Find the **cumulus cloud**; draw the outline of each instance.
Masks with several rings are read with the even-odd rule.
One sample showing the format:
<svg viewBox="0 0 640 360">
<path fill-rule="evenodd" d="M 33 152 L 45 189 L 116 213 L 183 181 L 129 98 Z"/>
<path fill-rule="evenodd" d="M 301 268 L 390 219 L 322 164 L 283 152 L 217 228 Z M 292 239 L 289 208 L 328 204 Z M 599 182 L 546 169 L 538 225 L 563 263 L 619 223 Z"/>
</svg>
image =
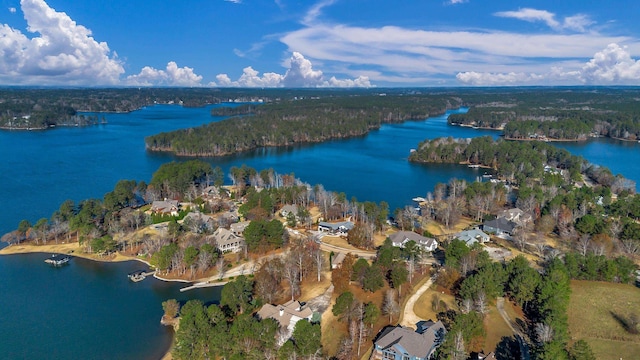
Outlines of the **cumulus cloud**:
<svg viewBox="0 0 640 360">
<path fill-rule="evenodd" d="M 478 30 L 444 29 L 421 29 L 390 25 L 377 27 L 369 26 L 356 26 L 337 22 L 333 19 L 325 19 L 323 13 L 332 1 L 321 1 L 309 9 L 299 22 L 303 25 L 300 29 L 277 35 L 280 41 L 291 50 L 299 51 L 309 58 L 321 62 L 325 71 L 339 69 L 341 74 L 367 74 L 371 81 L 410 84 L 455 84 L 454 75 L 463 71 L 473 71 L 479 73 L 517 74 L 509 78 L 526 78 L 526 74 L 546 74 L 551 67 L 578 68 L 583 64 L 577 59 L 588 59 L 611 43 L 626 44 L 630 50 L 640 52 L 640 41 L 632 36 L 603 34 L 589 28 L 594 23 L 587 15 L 577 14 L 562 18 L 549 11 L 533 9 L 496 13 L 500 16 L 517 18 L 555 28 L 558 31 L 522 32 L 489 28 Z"/>
<path fill-rule="evenodd" d="M 453 5 L 460 4 L 468 2 L 468 0 L 450 0 L 446 2 L 448 3 L 447 4 Z"/>
<path fill-rule="evenodd" d="M 322 71 L 313 69 L 312 63 L 301 54 L 297 52 L 293 52 L 292 56 L 287 62 L 289 67 L 284 75 L 270 72 L 262 74 L 250 67 L 246 67 L 238 80 L 232 81 L 227 74 L 220 74 L 216 76 L 216 82 L 209 84 L 213 86 L 228 87 L 372 87 L 368 77 L 364 76 L 360 76 L 355 79 L 338 79 L 334 77 L 326 79 Z"/>
<path fill-rule="evenodd" d="M 167 65 L 165 70 L 160 70 L 147 66 L 143 68 L 139 74 L 135 75 L 131 75 L 126 78 L 126 84 L 133 86 L 169 86 L 190 87 L 201 86 L 202 76 L 196 74 L 192 68 L 186 67 L 179 68 L 176 62 L 171 61 Z"/>
<path fill-rule="evenodd" d="M 583 14 L 579 14 L 565 18 L 562 22 L 556 20 L 556 14 L 548 11 L 529 8 L 524 8 L 517 11 L 508 11 L 498 12 L 494 14 L 495 16 L 509 18 L 513 18 L 529 22 L 542 22 L 554 30 L 561 30 L 566 29 L 580 32 L 584 32 L 586 27 L 594 23 L 589 18 L 589 17 Z"/>
<path fill-rule="evenodd" d="M 105 42 L 99 42 L 94 39 L 90 30 L 72 20 L 66 13 L 55 11 L 42 0 L 21 0 L 21 8 L 28 25 L 27 32 L 37 35 L 29 38 L 20 31 L 5 24 L 0 24 L 0 82 L 6 84 L 39 84 L 43 85 L 64 84 L 93 85 L 118 84 L 120 75 L 124 73 L 123 65 Z"/>
<path fill-rule="evenodd" d="M 640 60 L 634 60 L 627 49 L 613 42 L 602 50 L 597 52 L 589 61 L 574 69 L 564 69 L 560 67 L 553 67 L 545 73 L 538 74 L 534 73 L 500 73 L 467 71 L 458 73 L 456 79 L 464 84 L 484 86 L 497 85 L 524 85 L 557 84 L 579 84 L 602 85 L 640 85 Z"/>
<path fill-rule="evenodd" d="M 579 74 L 580 78 L 584 83 L 607 84 L 617 84 L 621 83 L 628 84 L 640 84 L 640 60 L 634 60 L 626 48 L 621 47 L 617 44 L 613 43 L 608 45 L 605 49 L 595 54 L 593 58 L 583 66 Z"/>
<path fill-rule="evenodd" d="M 8 9 L 11 14 L 12 12 L 12 14 L 17 12 L 17 9 L 14 7 L 9 7 Z"/>
</svg>

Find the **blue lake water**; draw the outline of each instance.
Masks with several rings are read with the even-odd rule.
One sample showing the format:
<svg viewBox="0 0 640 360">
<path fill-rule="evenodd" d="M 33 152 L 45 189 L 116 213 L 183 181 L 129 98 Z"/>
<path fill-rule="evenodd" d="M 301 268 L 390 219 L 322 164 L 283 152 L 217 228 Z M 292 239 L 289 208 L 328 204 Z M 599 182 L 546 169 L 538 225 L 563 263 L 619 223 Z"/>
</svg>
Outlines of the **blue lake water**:
<svg viewBox="0 0 640 360">
<path fill-rule="evenodd" d="M 4 358 L 106 358 L 133 359 L 158 358 L 169 346 L 171 332 L 159 324 L 162 301 L 171 298 L 199 298 L 206 302 L 218 300 L 217 290 L 200 290 L 179 294 L 180 284 L 160 282 L 152 278 L 132 285 L 126 278 L 126 274 L 141 267 L 139 263 L 105 264 L 76 259 L 67 267 L 55 270 L 44 265 L 45 254 L 0 256 L 0 302 L 5 310 L 0 322 L 0 356 Z M 210 116 L 211 106 L 196 109 L 167 105 L 157 105 L 127 114 L 105 114 L 108 124 L 82 128 L 61 128 L 45 131 L 17 132 L 0 131 L 0 198 L 5 210 L 0 220 L 0 234 L 15 229 L 21 218 L 36 222 L 41 217 L 48 217 L 66 199 L 80 200 L 92 197 L 100 198 L 121 179 L 150 180 L 152 173 L 163 163 L 179 159 L 170 155 L 149 153 L 144 149 L 144 137 L 160 132 L 195 126 L 219 120 Z M 499 136 L 499 132 L 448 126 L 444 115 L 424 120 L 384 126 L 364 137 L 282 149 L 265 149 L 209 161 L 227 172 L 230 167 L 246 164 L 257 169 L 272 168 L 281 173 L 291 173 L 312 184 L 322 184 L 329 190 L 344 192 L 361 200 L 388 201 L 392 210 L 410 203 L 412 197 L 425 195 L 438 182 L 445 182 L 454 177 L 472 180 L 481 174 L 477 170 L 455 165 L 420 165 L 407 163 L 408 152 L 424 139 L 446 136 L 460 137 Z M 558 145 L 637 181 L 640 177 L 640 147 L 637 143 L 621 142 L 601 139 L 581 144 L 562 143 Z"/>
</svg>

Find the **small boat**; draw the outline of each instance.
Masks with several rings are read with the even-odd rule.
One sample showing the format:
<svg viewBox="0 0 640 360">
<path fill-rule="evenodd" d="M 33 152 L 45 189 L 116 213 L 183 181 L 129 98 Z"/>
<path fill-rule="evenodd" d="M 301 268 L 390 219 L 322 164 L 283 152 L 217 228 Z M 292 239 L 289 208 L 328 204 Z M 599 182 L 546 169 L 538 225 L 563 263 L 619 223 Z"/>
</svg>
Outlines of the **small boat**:
<svg viewBox="0 0 640 360">
<path fill-rule="evenodd" d="M 144 280 L 146 277 L 146 275 L 144 271 L 140 270 L 138 271 L 136 271 L 129 274 L 128 275 L 129 280 L 130 280 L 134 282 L 138 282 Z"/>
<path fill-rule="evenodd" d="M 61 257 L 59 257 L 55 254 L 49 258 L 44 260 L 45 263 L 55 266 L 60 266 L 64 265 L 68 263 L 70 259 L 71 258 L 67 256 Z"/>
</svg>

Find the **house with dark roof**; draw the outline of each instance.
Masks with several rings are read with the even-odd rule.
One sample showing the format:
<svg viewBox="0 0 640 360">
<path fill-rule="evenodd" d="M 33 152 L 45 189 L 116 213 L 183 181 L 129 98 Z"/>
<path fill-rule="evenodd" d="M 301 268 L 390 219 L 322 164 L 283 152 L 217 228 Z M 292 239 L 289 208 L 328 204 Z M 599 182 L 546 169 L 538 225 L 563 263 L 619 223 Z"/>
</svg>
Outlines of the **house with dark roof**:
<svg viewBox="0 0 640 360">
<path fill-rule="evenodd" d="M 374 347 L 369 360 L 426 360 L 430 358 L 437 348 L 444 340 L 446 330 L 442 322 L 425 321 L 418 324 L 418 330 L 413 330 L 412 328 L 400 326 L 389 326 L 382 330 L 374 341 Z"/>
<path fill-rule="evenodd" d="M 410 241 L 413 241 L 424 250 L 430 252 L 436 250 L 438 244 L 435 239 L 423 236 L 411 231 L 399 231 L 389 236 L 393 246 L 404 248 L 405 244 Z"/>
<path fill-rule="evenodd" d="M 487 233 L 493 233 L 500 237 L 510 237 L 513 233 L 515 229 L 518 225 L 514 222 L 508 220 L 504 218 L 499 218 L 487 221 L 482 224 L 482 230 Z"/>
</svg>

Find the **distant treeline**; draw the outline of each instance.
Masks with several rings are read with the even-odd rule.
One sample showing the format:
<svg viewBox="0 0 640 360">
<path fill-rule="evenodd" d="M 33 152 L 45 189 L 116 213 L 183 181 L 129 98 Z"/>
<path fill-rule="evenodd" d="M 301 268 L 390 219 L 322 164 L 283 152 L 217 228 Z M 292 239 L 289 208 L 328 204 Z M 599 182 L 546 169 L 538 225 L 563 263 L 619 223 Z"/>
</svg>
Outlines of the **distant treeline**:
<svg viewBox="0 0 640 360">
<path fill-rule="evenodd" d="M 509 179 L 522 180 L 529 178 L 542 178 L 545 172 L 545 166 L 549 166 L 553 169 L 559 169 L 566 170 L 570 178 L 579 181 L 581 172 L 586 167 L 587 163 L 583 158 L 570 154 L 567 150 L 557 148 L 549 144 L 540 142 L 517 142 L 500 140 L 495 141 L 490 137 L 486 136 L 470 139 L 439 138 L 432 140 L 426 140 L 421 143 L 416 151 L 410 155 L 409 160 L 414 162 L 431 163 L 465 163 L 484 166 L 496 170 L 499 176 Z"/>
<path fill-rule="evenodd" d="M 465 94 L 463 103 L 471 108 L 467 113 L 451 115 L 448 120 L 450 124 L 499 129 L 503 129 L 505 137 L 515 139 L 584 140 L 591 136 L 601 136 L 631 140 L 640 139 L 640 104 L 637 100 L 640 95 L 640 89 L 634 88 L 553 88 L 551 89 L 522 89 L 479 92 L 475 94 Z"/>
<path fill-rule="evenodd" d="M 364 135 L 373 129 L 378 129 L 383 123 L 397 123 L 409 120 L 420 120 L 436 114 L 442 114 L 448 109 L 460 107 L 460 98 L 447 95 L 392 95 L 382 96 L 363 93 L 359 95 L 328 97 L 316 97 L 278 101 L 260 106 L 249 105 L 234 109 L 239 114 L 251 113 L 251 116 L 237 117 L 191 129 L 187 129 L 151 136 L 146 139 L 147 148 L 154 151 L 168 151 L 183 156 L 222 156 L 263 147 L 278 146 L 289 146 L 294 144 L 320 142 L 331 139 L 352 137 Z M 226 110 L 216 111 L 215 115 L 227 114 Z"/>
</svg>

